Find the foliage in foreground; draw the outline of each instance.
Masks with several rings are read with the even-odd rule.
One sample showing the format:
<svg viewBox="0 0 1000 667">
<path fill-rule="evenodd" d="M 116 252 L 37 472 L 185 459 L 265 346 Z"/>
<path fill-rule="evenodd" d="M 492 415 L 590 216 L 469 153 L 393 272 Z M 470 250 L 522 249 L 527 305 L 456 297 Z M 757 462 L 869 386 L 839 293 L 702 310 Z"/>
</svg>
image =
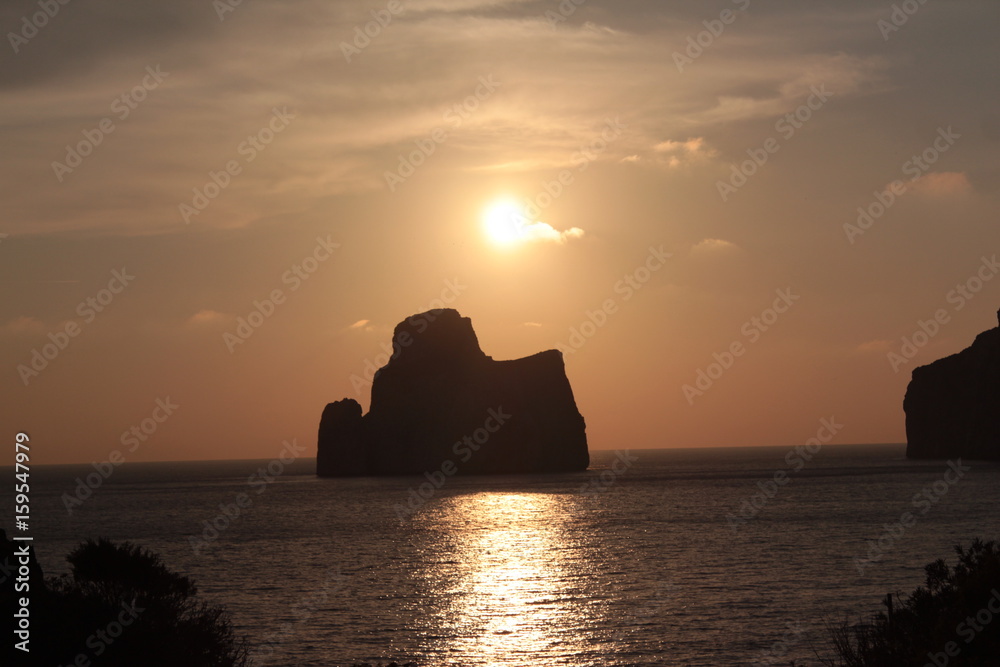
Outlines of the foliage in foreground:
<svg viewBox="0 0 1000 667">
<path fill-rule="evenodd" d="M 33 608 L 39 634 L 32 638 L 31 664 L 44 665 L 144 666 L 227 667 L 245 667 L 250 664 L 248 645 L 236 637 L 228 616 L 224 610 L 196 599 L 197 589 L 192 580 L 167 569 L 156 554 L 129 542 L 117 544 L 102 538 L 96 541 L 87 540 L 68 555 L 72 573 L 48 579 Z"/>
<path fill-rule="evenodd" d="M 830 664 L 842 667 L 898 667 L 934 665 L 938 667 L 993 667 L 1000 664 L 1000 543 L 977 540 L 966 550 L 957 545 L 958 562 L 952 569 L 941 559 L 925 566 L 926 583 L 904 599 L 897 597 L 898 604 L 894 605 L 890 596 L 887 611 L 876 615 L 867 623 L 852 625 L 846 622 L 831 629 L 832 639 L 839 660 Z"/>
</svg>

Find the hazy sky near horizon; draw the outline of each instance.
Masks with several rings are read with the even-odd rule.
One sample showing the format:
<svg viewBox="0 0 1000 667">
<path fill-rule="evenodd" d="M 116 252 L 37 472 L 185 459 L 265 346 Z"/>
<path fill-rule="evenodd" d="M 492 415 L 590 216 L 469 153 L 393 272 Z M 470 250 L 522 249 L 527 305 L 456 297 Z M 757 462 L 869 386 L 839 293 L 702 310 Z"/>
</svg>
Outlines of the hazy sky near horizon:
<svg viewBox="0 0 1000 667">
<path fill-rule="evenodd" d="M 997 85 L 999 4 L 992 0 L 907 2 L 722 0 L 713 2 L 471 0 L 183 2 L 166 3 L 72 2 L 45 18 L 36 2 L 3 2 L 0 62 L 3 215 L 0 221 L 0 354 L 6 432 L 29 431 L 37 463 L 102 461 L 118 449 L 127 461 L 275 457 L 292 437 L 313 452 L 320 414 L 326 402 L 352 396 L 368 406 L 367 376 L 402 318 L 443 302 L 471 318 L 485 352 L 500 360 L 561 346 L 592 449 L 802 444 L 830 416 L 843 425 L 835 443 L 903 442 L 902 399 L 913 368 L 967 347 L 978 332 L 997 325 L 1000 114 Z M 515 243 L 497 243 L 485 223 L 503 200 L 520 206 L 526 218 Z M 239 324 L 259 308 L 268 314 L 256 328 Z M 147 433 L 134 440 L 122 435 L 146 419 Z"/>
</svg>

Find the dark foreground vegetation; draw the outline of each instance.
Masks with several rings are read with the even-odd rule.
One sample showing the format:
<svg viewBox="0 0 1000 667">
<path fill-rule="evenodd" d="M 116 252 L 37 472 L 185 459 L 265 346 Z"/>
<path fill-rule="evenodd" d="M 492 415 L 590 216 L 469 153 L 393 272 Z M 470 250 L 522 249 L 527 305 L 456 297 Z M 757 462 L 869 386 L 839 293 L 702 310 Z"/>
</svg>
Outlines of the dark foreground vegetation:
<svg viewBox="0 0 1000 667">
<path fill-rule="evenodd" d="M 832 638 L 838 659 L 828 664 L 840 667 L 994 667 L 1000 664 L 1000 543 L 977 540 L 967 549 L 955 546 L 959 561 L 951 568 L 941 559 L 926 566 L 926 583 L 907 597 L 887 596 L 885 611 L 860 624 L 844 623 L 832 629 Z"/>
<path fill-rule="evenodd" d="M 128 666 L 161 667 L 244 667 L 250 664 L 249 651 L 245 640 L 237 638 L 225 610 L 197 599 L 197 588 L 192 580 L 167 569 L 156 554 L 128 542 L 118 544 L 103 539 L 86 541 L 69 554 L 70 574 L 44 579 L 32 553 L 30 584 L 30 653 L 12 649 L 13 659 L 9 664 L 52 667 Z M 12 608 L 24 593 L 15 591 L 13 579 L 7 579 L 0 588 L 5 609 Z M 5 561 L 14 549 L 4 536 L 1 556 Z"/>
</svg>

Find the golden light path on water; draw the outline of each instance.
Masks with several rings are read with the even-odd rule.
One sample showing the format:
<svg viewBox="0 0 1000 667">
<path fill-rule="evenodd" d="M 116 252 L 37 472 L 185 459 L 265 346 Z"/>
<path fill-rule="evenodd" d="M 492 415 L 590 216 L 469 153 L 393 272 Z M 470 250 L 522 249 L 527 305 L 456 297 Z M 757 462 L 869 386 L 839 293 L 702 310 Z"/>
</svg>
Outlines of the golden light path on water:
<svg viewBox="0 0 1000 667">
<path fill-rule="evenodd" d="M 568 530 L 567 521 L 571 520 L 579 506 L 566 494 L 481 492 L 449 498 L 441 509 L 457 525 L 462 525 L 463 542 L 453 544 L 454 569 L 446 585 L 449 604 L 437 622 L 454 630 L 446 634 L 447 652 L 475 658 L 485 664 L 522 664 L 533 656 L 567 656 L 581 651 L 582 627 L 592 624 L 587 602 L 582 598 L 579 578 L 590 568 Z"/>
</svg>

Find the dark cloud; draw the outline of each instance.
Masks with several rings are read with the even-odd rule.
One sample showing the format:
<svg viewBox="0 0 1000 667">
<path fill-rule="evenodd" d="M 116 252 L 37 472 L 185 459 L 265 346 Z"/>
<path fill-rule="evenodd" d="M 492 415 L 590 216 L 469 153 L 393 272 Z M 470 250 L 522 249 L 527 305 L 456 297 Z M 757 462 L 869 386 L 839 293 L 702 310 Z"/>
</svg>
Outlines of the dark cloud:
<svg viewBox="0 0 1000 667">
<path fill-rule="evenodd" d="M 75 0 L 63 5 L 54 0 L 42 4 L 58 7 L 58 12 L 49 19 L 37 3 L 22 1 L 4 3 L 0 8 L 0 24 L 4 31 L 4 43 L 0 51 L 0 87 L 10 89 L 55 85 L 79 77 L 99 68 L 108 61 L 137 59 L 146 64 L 160 51 L 175 45 L 206 39 L 223 27 L 211 3 L 200 0 L 180 0 L 169 2 L 129 3 L 112 0 Z M 19 43 L 17 53 L 13 49 L 10 34 L 31 34 L 34 22 L 29 29 L 24 26 L 24 18 L 44 25 L 24 44 Z"/>
</svg>

